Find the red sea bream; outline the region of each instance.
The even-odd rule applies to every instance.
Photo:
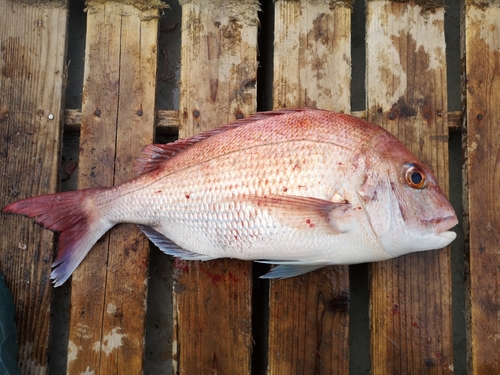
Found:
[[[393,136],[377,125],[348,115],[319,110],[286,110],[258,114],[230,125],[165,145],[149,145],[136,163],[137,177],[118,186],[52,194],[25,199],[6,206],[2,211],[32,217],[43,227],[60,233],[57,257],[53,265],[52,278],[56,286],[65,282],[84,258],[95,242],[106,232],[118,223],[135,223],[165,253],[185,259],[205,260],[225,257],[268,262],[279,265],[264,277],[270,278],[295,276],[331,264],[348,264],[387,260],[407,253],[446,247],[457,235],[449,229],[458,223],[455,212],[438,185],[432,172],[414,156]]]

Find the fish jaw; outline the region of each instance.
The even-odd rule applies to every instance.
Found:
[[[428,221],[429,227],[428,233],[412,234],[412,231],[408,231],[403,235],[396,235],[390,231],[384,234],[380,239],[385,249],[392,257],[396,257],[413,252],[441,249],[449,245],[457,236],[455,232],[447,230],[455,226],[458,222],[457,216],[453,214],[442,218],[437,218]]]
[[[457,236],[455,232],[447,230],[458,224],[458,218],[455,214],[444,217],[432,220],[431,222],[433,230],[433,237],[437,237],[438,243],[434,245],[433,249],[439,249],[449,245]]]
[[[455,232],[447,230],[459,223],[457,217],[454,213],[453,215],[447,216],[443,218],[438,218],[431,221],[431,225],[433,229],[433,233],[428,236],[423,238],[423,246],[428,247],[429,250],[440,249],[449,245],[457,236]]]
[[[456,239],[457,235],[455,232],[451,231],[446,231],[436,235],[444,240],[443,241],[447,242],[440,246],[436,248],[441,248],[447,246],[455,239]]]

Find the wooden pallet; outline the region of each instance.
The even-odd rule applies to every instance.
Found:
[[[67,4],[63,2],[34,3],[0,0],[0,206],[25,197],[57,191],[63,122],[69,129],[80,129],[78,187],[111,186],[133,177],[131,166],[143,146],[154,141],[155,129],[172,128],[183,138],[249,115],[257,110],[259,2],[255,0],[237,1],[183,0],[180,100],[179,111],[156,111],[158,3],[87,2],[87,38],[81,111],[64,109]],[[444,191],[448,191],[448,131],[463,126],[464,168],[464,225],[467,236],[468,291],[467,316],[468,373],[500,373],[499,266],[497,176],[498,120],[500,113],[500,4],[495,0],[464,0],[462,4],[463,84],[462,113],[448,113],[443,2],[371,0],[367,2],[366,111],[355,113],[387,128],[434,170]],[[173,281],[174,310],[173,327],[173,372],[183,374],[248,374],[262,372],[273,374],[347,374],[357,353],[349,353],[349,266],[329,267],[300,277],[269,282],[267,300],[256,305],[252,263],[232,260],[204,262],[176,262]],[[149,256],[148,241],[131,225],[120,225],[104,235],[72,277],[67,363],[67,374],[137,374],[143,371]],[[370,316],[371,370],[373,374],[425,373],[453,374],[452,288],[452,273],[449,249],[412,254],[370,266]],[[264,8],[274,7],[274,62],[263,67],[273,80],[272,104],[273,108],[310,106],[351,113],[351,25],[352,1],[276,1]],[[52,288],[49,278],[56,237],[21,217],[0,215],[0,268],[16,300],[20,366],[23,374],[46,374],[48,370]]]

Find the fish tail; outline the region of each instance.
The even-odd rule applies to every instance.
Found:
[[[61,285],[68,279],[100,237],[114,226],[99,210],[93,202],[96,195],[100,194],[106,188],[95,188],[84,190],[65,192],[28,198],[8,205],[1,210],[5,213],[18,214],[35,219],[35,222],[45,228],[59,233],[58,252],[52,267],[51,279],[56,287]]]

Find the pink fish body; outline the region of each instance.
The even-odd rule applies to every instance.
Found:
[[[135,223],[163,252],[180,258],[205,260],[225,257],[261,261],[280,265],[263,277],[291,277],[331,264],[349,264],[385,260],[411,252],[443,248],[457,236],[448,230],[458,223],[454,210],[440,189],[433,174],[394,137],[379,126],[348,115],[319,110],[291,110],[263,113],[227,126],[166,145],[150,145],[145,148],[143,157],[137,161],[138,177],[115,187],[90,189],[29,198],[6,206],[2,211],[36,218],[36,222],[49,229],[60,232],[58,256],[54,262],[52,276],[57,287],[66,281],[98,239],[117,223]]]

